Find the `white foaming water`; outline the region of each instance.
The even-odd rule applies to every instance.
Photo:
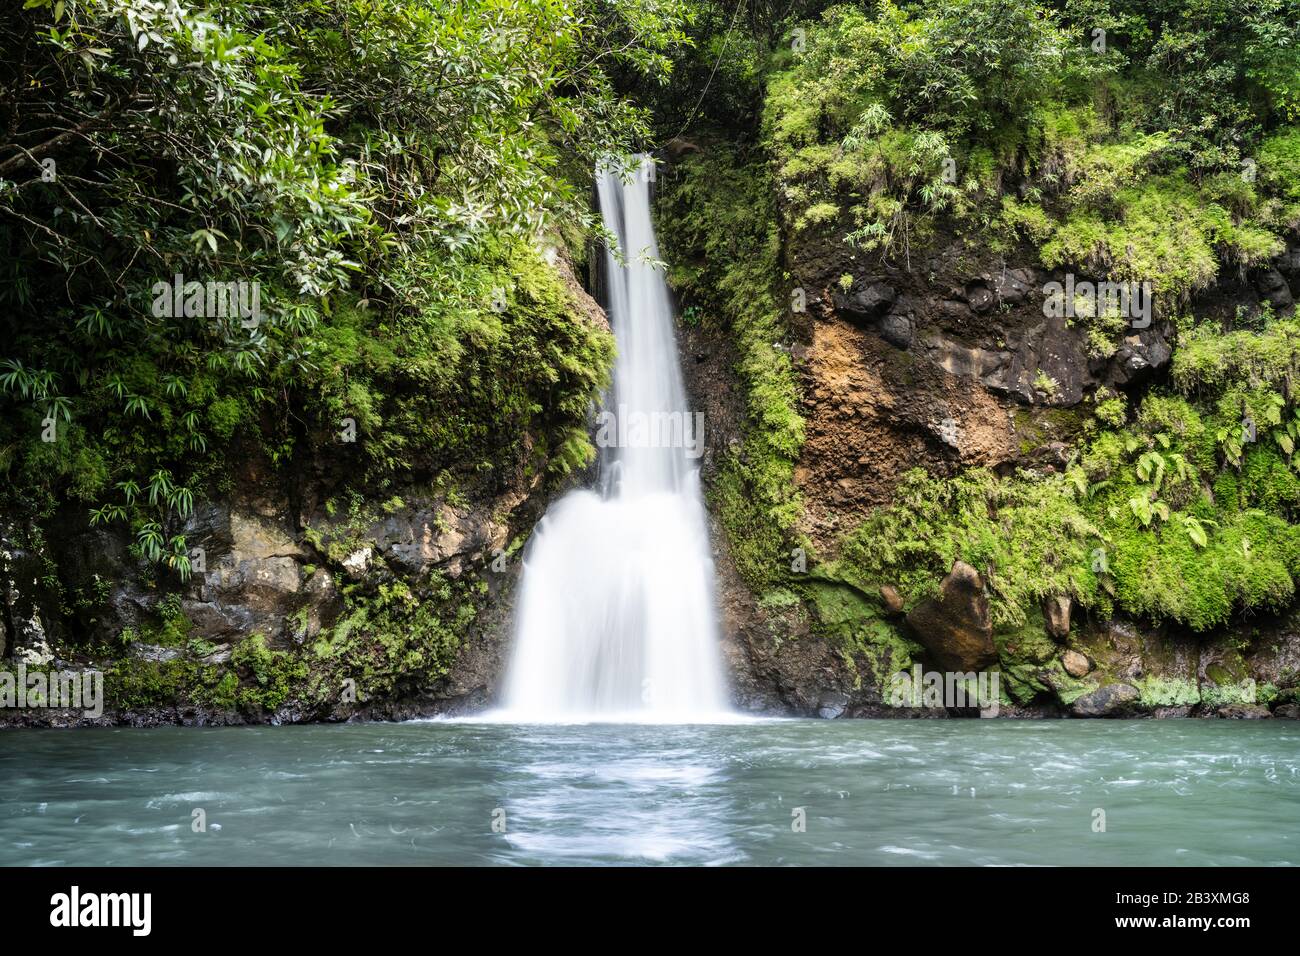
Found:
[[[662,722],[714,721],[728,717],[718,642],[712,561],[697,466],[696,417],[688,412],[678,361],[670,301],[663,275],[643,259],[658,260],[658,249],[651,221],[648,185],[641,176],[626,184],[610,170],[598,174],[599,203],[605,220],[625,254],[625,266],[606,251],[610,317],[618,349],[603,431],[616,444],[601,449],[599,487],[570,493],[549,509],[528,543],[517,609],[515,649],[506,681],[502,717],[526,721],[623,720]],[[654,436],[678,436],[663,442]]]

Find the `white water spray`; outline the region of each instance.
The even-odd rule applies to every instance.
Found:
[[[658,261],[658,249],[651,221],[648,185],[641,176],[626,184],[611,170],[598,175],[599,202],[606,224],[617,236],[626,264],[605,253],[610,316],[618,348],[613,383],[602,417],[599,487],[570,493],[548,510],[528,545],[516,615],[516,642],[503,697],[507,716],[522,720],[636,720],[674,722],[716,720],[727,712],[718,641],[713,567],[699,482],[697,416],[688,412],[678,363],[670,300],[661,271],[643,260]]]

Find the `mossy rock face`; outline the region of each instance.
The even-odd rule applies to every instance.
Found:
[[[1042,679],[1039,665],[1023,663],[1003,664],[1001,671],[1003,683],[1008,694],[1015,703],[1028,704],[1041,695],[1051,694],[1052,688]]]
[[[994,632],[994,640],[1001,660],[1005,663],[1027,662],[1042,665],[1057,655],[1060,649],[1047,633],[1045,622],[1041,611],[1036,610],[1030,613],[1028,622],[1018,628]]]
[[[883,617],[877,606],[858,590],[843,584],[820,580],[810,582],[804,589],[811,602],[818,630],[839,642],[847,658],[860,654],[868,661],[877,684],[883,686],[889,674],[909,668],[921,648]]]
[[[664,184],[656,212],[669,281],[676,292],[724,329],[737,358],[735,368],[748,420],[740,446],[723,456],[708,489],[710,508],[729,541],[731,558],[744,582],[757,593],[781,581],[803,505],[794,478],[794,467],[804,441],[804,425],[800,410],[801,385],[790,353],[778,344],[791,338],[791,311],[785,306],[789,291],[783,280],[775,189],[767,155],[719,142],[703,153],[684,156]]]
[[[1125,716],[1139,706],[1140,694],[1137,688],[1127,683],[1105,684],[1096,691],[1077,698],[1071,705],[1071,713],[1078,717],[1106,717]]]
[[[1035,611],[1023,627],[995,632],[994,639],[1007,692],[1015,702],[1025,704],[1039,696],[1051,694],[1054,687],[1042,677],[1043,667],[1056,656],[1059,648],[1047,634],[1041,611]]]
[[[1068,674],[1058,659],[1053,659],[1041,664],[1023,660],[1004,662],[1001,671],[1004,686],[1011,699],[1020,704],[1027,704],[1043,697],[1052,697],[1067,708],[1078,699],[1098,689],[1100,685],[1092,674],[1084,679],[1077,679]]]
[[[811,598],[818,622],[830,631],[847,627],[851,630],[857,623],[877,617],[877,608],[857,589],[841,583],[828,580],[814,580],[805,590]]]
[[[195,707],[239,721],[261,721],[283,711],[294,719],[317,719],[332,714],[346,716],[362,704],[391,702],[437,685],[449,672],[463,643],[471,635],[486,601],[486,584],[468,576],[452,581],[434,572],[413,588],[398,580],[378,587],[377,593],[365,593],[361,584],[352,586],[343,614],[312,641],[280,648],[258,631],[232,646],[224,658],[217,655],[218,646],[194,637],[172,653],[149,657],[127,654],[105,670],[104,696],[107,707],[124,712],[154,711],[178,707]],[[173,617],[163,623],[174,631],[182,626]],[[152,637],[159,633],[152,625],[146,631]]]
[[[1088,417],[1082,409],[1070,408],[1017,408],[1012,417],[1019,448],[1022,454],[1026,454],[1051,442],[1073,443],[1079,436]]]
[[[1068,674],[1059,660],[1052,660],[1039,671],[1041,679],[1047,684],[1060,702],[1068,707],[1075,703],[1078,699],[1099,689],[1102,685],[1096,678],[1095,672],[1084,679],[1077,679]]]
[[[1235,646],[1217,646],[1212,651],[1213,659],[1203,665],[1201,691],[1203,703],[1208,706],[1215,707],[1237,704],[1254,704],[1259,702],[1259,688],[1239,647]]]
[[[104,702],[110,707],[129,711],[144,710],[172,705],[192,682],[194,676],[186,663],[180,660],[148,660],[128,656],[121,659],[106,671],[104,679]]]
[[[1231,662],[1217,662],[1208,665],[1205,670],[1206,677],[1216,685],[1226,685],[1236,683],[1244,676],[1243,669],[1231,666]]]

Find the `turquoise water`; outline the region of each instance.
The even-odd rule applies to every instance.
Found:
[[[193,729],[0,731],[0,864],[288,864],[929,864],[1294,865],[1300,862],[1300,721],[803,721],[696,726],[600,725],[547,726],[452,722]],[[194,832],[197,809],[206,816],[206,832]]]

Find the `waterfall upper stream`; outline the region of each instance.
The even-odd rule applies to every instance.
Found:
[[[718,643],[713,567],[697,462],[704,437],[700,414],[688,411],[678,360],[670,297],[658,260],[647,176],[625,180],[610,168],[597,174],[600,209],[623,254],[605,251],[609,314],[618,347],[612,385],[599,419],[599,477],[596,488],[573,491],[551,507],[538,526],[526,550],[516,621],[515,650],[506,679],[504,705],[509,716],[523,720],[622,719],[674,722],[715,719],[727,710]]]

